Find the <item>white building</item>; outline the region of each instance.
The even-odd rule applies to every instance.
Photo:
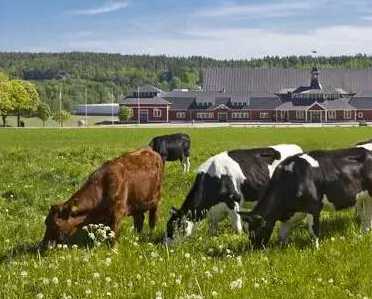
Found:
[[[84,115],[86,114],[92,116],[109,116],[113,115],[117,116],[119,111],[119,104],[113,103],[105,103],[103,104],[89,104],[85,105],[85,104],[78,105],[73,108],[73,114],[78,115]]]

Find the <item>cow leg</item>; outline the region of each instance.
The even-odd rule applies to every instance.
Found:
[[[234,202],[234,207],[233,209],[229,209],[229,215],[231,222],[232,226],[239,235],[242,231],[242,223],[240,214],[238,213],[240,210],[240,206],[238,202]]]
[[[183,169],[183,173],[186,173],[187,171],[187,167],[186,163],[185,158],[183,155],[180,159],[180,163],[181,163]]]
[[[190,170],[190,165],[191,165],[189,156],[187,156],[186,159],[186,172],[189,172]]]
[[[152,232],[155,227],[158,217],[158,207],[155,207],[149,210],[149,225],[151,232]]]
[[[319,249],[319,244],[320,226],[320,213],[315,213],[317,214],[308,214],[307,218],[308,220],[308,224],[309,232],[311,236],[314,240],[316,249]]]
[[[287,244],[288,238],[289,233],[292,227],[305,218],[305,214],[303,213],[295,213],[290,219],[285,222],[281,224],[279,234],[280,243],[283,245]]]
[[[137,233],[141,233],[143,229],[144,219],[144,213],[138,212],[137,214],[133,215],[134,225],[134,227]]]

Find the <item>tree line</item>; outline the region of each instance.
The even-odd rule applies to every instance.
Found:
[[[52,112],[60,111],[60,91],[62,91],[62,109],[71,112],[74,105],[85,103],[105,103],[115,101],[128,94],[129,90],[145,84],[152,84],[164,90],[171,90],[175,88],[185,88],[196,89],[203,85],[202,70],[209,67],[251,67],[270,68],[274,67],[287,68],[310,68],[315,64],[323,68],[365,68],[372,67],[372,57],[365,55],[326,57],[298,56],[281,57],[273,56],[256,59],[236,60],[220,60],[204,57],[178,57],[139,55],[128,55],[78,52],[66,53],[23,53],[8,52],[0,54],[0,71],[6,73],[10,80],[18,80],[30,82],[34,85],[38,93],[40,102],[47,104]]]

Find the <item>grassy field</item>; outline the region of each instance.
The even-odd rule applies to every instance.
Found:
[[[288,247],[280,248],[275,233],[267,250],[250,251],[246,236],[237,236],[231,230],[227,222],[221,225],[219,235],[215,237],[208,236],[206,223],[201,223],[193,237],[167,248],[157,241],[162,237],[170,206],[180,206],[192,183],[195,173],[183,174],[179,164],[167,164],[160,218],[155,235],[149,235],[147,226],[143,235],[136,235],[132,230],[132,219],[125,219],[117,252],[105,247],[89,249],[81,248],[54,249],[41,256],[29,249],[42,238],[44,230],[44,219],[51,204],[68,199],[90,173],[104,161],[127,151],[147,144],[152,136],[175,131],[168,129],[142,129],[22,130],[0,129],[0,136],[0,286],[0,298],[212,298],[365,298],[372,295],[372,236],[360,234],[360,228],[352,210],[335,213],[327,210],[322,213],[320,250],[316,250],[311,243],[305,225],[293,230]],[[297,143],[306,150],[349,146],[358,141],[372,137],[372,129],[368,128],[246,129],[184,129],[192,138],[192,170],[211,155],[227,149],[252,147],[282,143]]]

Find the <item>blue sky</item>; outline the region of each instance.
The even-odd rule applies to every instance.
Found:
[[[45,0],[0,0],[0,51],[31,51],[35,52],[84,51],[107,52],[127,54],[161,54],[182,56],[199,55],[220,58],[242,58],[261,57],[267,55],[308,55],[314,48],[321,55],[333,55],[363,53],[372,54],[372,1],[368,0],[311,0],[258,1],[192,0],[185,1],[169,0],[64,0],[57,1]]]

